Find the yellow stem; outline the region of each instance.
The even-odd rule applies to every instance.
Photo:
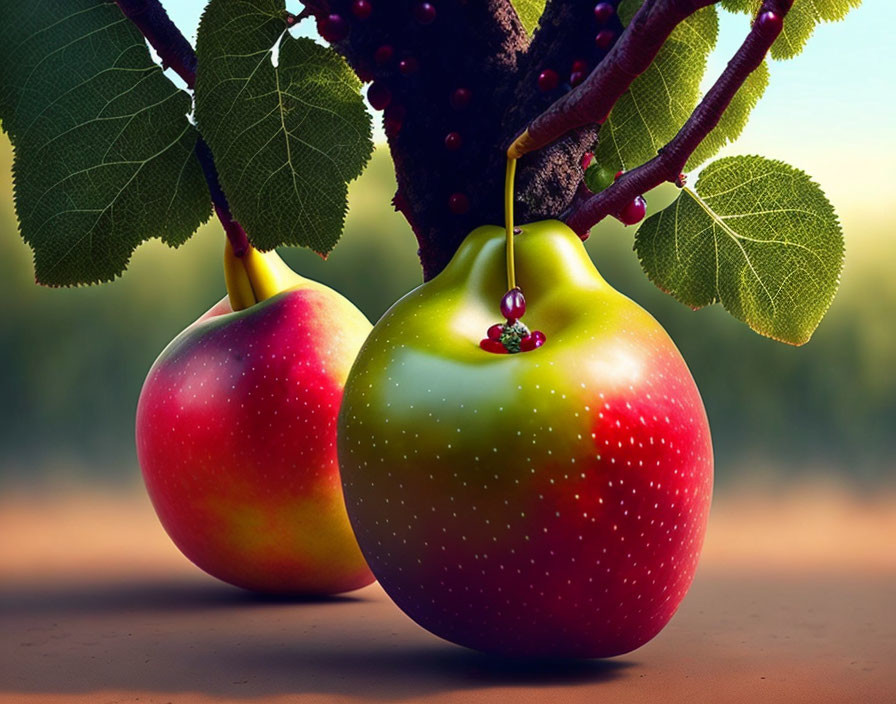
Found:
[[[504,200],[505,212],[506,244],[507,289],[510,290],[516,287],[515,276],[514,249],[514,226],[513,219],[514,193],[514,182],[516,166],[516,159],[508,157],[506,171]]]

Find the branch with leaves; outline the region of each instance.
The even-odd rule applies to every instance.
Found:
[[[620,211],[627,202],[667,181],[682,185],[682,173],[692,154],[717,125],[737,92],[750,76],[763,62],[768,51],[781,32],[784,19],[794,0],[765,0],[760,9],[745,40],[724,71],[677,134],[654,159],[624,174],[611,185],[592,197],[576,205],[565,219],[571,228],[578,233],[584,233],[606,216]],[[553,107],[549,112],[533,121],[528,138],[524,136],[510,152],[528,147],[530,138],[536,143],[550,135],[555,138],[565,131],[563,119],[577,112],[555,111]],[[585,94],[576,104],[592,102],[591,90],[601,96],[604,91],[600,81],[583,86]],[[535,138],[530,132],[534,127]]]
[[[694,309],[720,301],[730,313],[764,335],[797,345],[806,342],[824,315],[838,287],[843,255],[842,237],[835,213],[819,189],[805,174],[782,163],[758,157],[728,157],[706,167],[694,190],[686,188],[671,207],[652,216],[638,229],[634,244],[643,268],[654,283]],[[726,134],[736,136],[767,82],[764,59],[780,39],[793,0],[765,0],[758,4],[749,34],[724,71],[675,135],[647,161],[618,174],[613,182],[599,182],[611,172],[606,166],[623,169],[626,165],[619,148],[615,152],[606,145],[614,142],[615,131],[601,132],[596,158],[593,196],[581,186],[563,219],[581,236],[606,216],[618,214],[635,199],[666,181],[684,187],[686,166],[703,161],[727,142]],[[583,84],[535,118],[509,148],[508,156],[519,157],[554,141],[589,122],[602,123],[620,107],[619,101],[633,92],[639,75],[657,68],[665,45],[654,40],[661,34],[667,42],[677,24],[710,2],[647,1],[636,12],[615,48]]]
[[[159,0],[116,0],[124,15],[134,23],[162,60],[163,67],[173,69],[191,90],[195,86],[197,59],[192,47],[170,18]],[[215,212],[236,255],[241,257],[249,248],[249,242],[245,229],[233,218],[228,200],[220,184],[212,153],[200,136],[195,145],[196,156],[205,177]]]
[[[700,166],[740,134],[769,80],[765,56],[782,60],[798,54],[817,23],[841,19],[859,0],[791,4],[788,0],[611,0],[594,4],[556,0],[496,0],[426,3],[415,0],[307,0],[298,15],[286,11],[284,0],[210,0],[201,20],[195,53],[156,0],[39,0],[12,5],[0,30],[0,58],[5,68],[0,94],[0,119],[15,148],[16,207],[22,235],[34,250],[36,279],[52,286],[108,281],[123,272],[135,247],[154,236],[176,247],[210,216],[209,193],[231,240],[266,250],[283,245],[306,246],[326,256],[339,239],[347,211],[347,185],[361,173],[372,152],[371,123],[361,95],[381,114],[399,185],[392,204],[407,218],[416,236],[425,279],[438,275],[469,231],[484,223],[500,223],[506,147],[520,156],[516,210],[520,222],[562,217],[580,233],[658,184]],[[756,157],[729,157],[705,166],[694,188],[684,188],[676,203],[642,222],[634,241],[643,267],[653,282],[694,308],[716,301],[764,334],[798,344],[808,338],[833,296],[842,261],[842,238],[836,218],[819,188],[797,169]],[[718,8],[760,18],[717,84],[700,100],[700,83],[718,34]],[[148,53],[145,40],[194,92],[195,125],[190,95],[170,83]],[[294,35],[293,26],[311,18],[328,46]],[[592,152],[594,164],[583,173],[583,156]],[[683,231],[684,214],[699,231]]]

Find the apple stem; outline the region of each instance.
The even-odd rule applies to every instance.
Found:
[[[170,18],[159,0],[115,0],[123,14],[133,23],[162,59],[163,66],[174,70],[192,91],[195,85],[197,60],[193,48]],[[233,217],[225,194],[220,184],[211,151],[200,136],[195,144],[195,153],[203,171],[215,211],[237,257],[242,257],[249,248],[250,244],[244,228]]]

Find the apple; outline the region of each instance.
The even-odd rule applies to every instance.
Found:
[[[713,457],[708,423],[698,390],[677,348],[651,315],[608,285],[593,266],[579,238],[561,222],[547,221],[524,226],[515,239],[517,280],[527,299],[527,323],[544,334],[541,346],[513,354],[494,354],[479,347],[484,333],[495,323],[504,289],[505,249],[503,228],[485,226],[470,233],[444,271],[396,303],[377,324],[359,354],[346,383],[339,423],[339,458],[348,513],[363,552],[375,576],[397,605],[421,626],[450,641],[482,651],[512,656],[605,657],[631,651],[654,637],[671,618],[692,581],[704,535],[711,498]]]
[[[263,254],[252,248],[241,258],[228,246],[225,262],[229,295],[169,344],[150,369],[139,399],[136,423],[137,453],[148,492],[163,527],[180,550],[199,567],[219,579],[250,590],[275,594],[331,594],[360,588],[374,581],[353,535],[345,510],[336,455],[337,416],[345,379],[356,354],[371,327],[364,315],[334,290],[296,275],[273,253]]]

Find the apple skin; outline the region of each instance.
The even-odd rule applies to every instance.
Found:
[[[471,233],[443,272],[402,299],[380,319],[358,356],[348,380],[340,413],[339,458],[348,512],[363,553],[386,592],[417,624],[450,641],[485,652],[522,657],[607,657],[627,652],[652,639],[672,617],[692,581],[705,531],[712,491],[712,449],[708,423],[699,393],[683,359],[668,335],[647,312],[609,286],[598,274],[576,234],[557,221],[525,225],[515,240],[517,279],[529,303],[525,323],[548,337],[541,349],[499,356],[479,349],[477,342],[498,317],[498,304],[504,292],[504,231],[486,226]]]
[[[137,451],[146,487],[163,527],[182,552],[201,569],[222,580],[249,590],[273,594],[316,595],[339,593],[362,587],[374,581],[350,528],[343,501],[336,454],[337,415],[344,382],[356,353],[372,326],[352,304],[331,289],[309,282],[234,313],[226,297],[169,344],[150,369],[139,399],[136,424]]]

